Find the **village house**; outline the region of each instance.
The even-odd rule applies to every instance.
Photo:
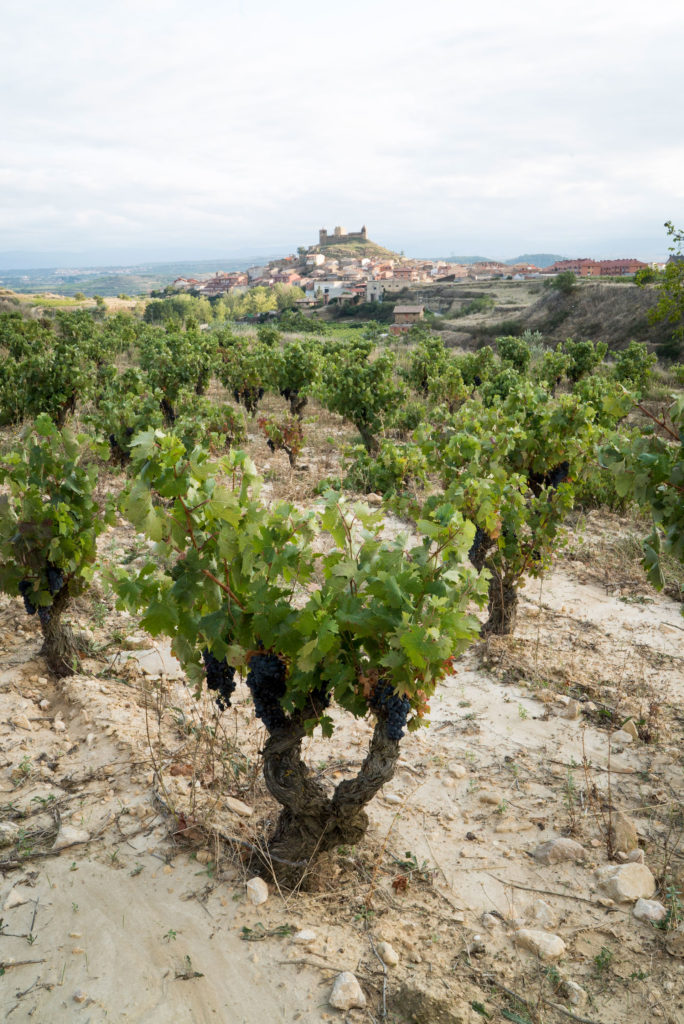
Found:
[[[380,302],[383,300],[384,288],[383,282],[379,281],[366,281],[365,289],[366,301],[369,302]]]
[[[396,305],[393,312],[394,321],[389,330],[392,335],[400,335],[407,331],[424,317],[424,305]]]

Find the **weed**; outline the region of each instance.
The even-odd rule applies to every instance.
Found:
[[[144,865],[140,864],[141,863],[136,863],[135,867],[130,873],[130,877],[135,877],[143,871]]]
[[[72,902],[72,910],[75,914],[79,912],[79,904],[75,902]]]
[[[518,714],[520,719],[523,720],[527,719],[528,715],[528,711],[522,704],[518,704]]]
[[[596,974],[600,977],[604,976],[611,966],[614,956],[613,952],[607,946],[602,946],[598,954],[594,957],[593,961]]]
[[[500,803],[495,809],[495,813],[500,815],[504,815],[508,808],[508,803],[504,798]]]
[[[173,929],[169,929],[162,937],[163,940],[167,942],[175,941],[177,938],[177,931]]]
[[[668,885],[664,897],[664,904],[667,910],[666,916],[657,926],[663,930],[669,932],[677,929],[684,920],[684,907],[680,899],[681,893],[672,885]]]

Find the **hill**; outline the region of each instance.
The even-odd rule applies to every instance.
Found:
[[[516,257],[507,259],[502,261],[508,265],[514,265],[520,263],[527,263],[538,267],[542,269],[551,265],[556,262],[567,258],[568,257],[556,254],[536,253],[529,254],[527,253]]]
[[[354,258],[374,258],[401,259],[400,254],[385,248],[371,241],[349,241],[336,244],[322,246],[318,245],[312,246],[306,251],[310,253],[323,253],[328,257],[335,259]]]

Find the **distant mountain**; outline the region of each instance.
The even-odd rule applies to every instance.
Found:
[[[526,263],[542,268],[549,266],[556,262],[568,258],[562,255],[539,253],[533,254],[525,254],[512,258],[504,260],[507,265],[512,265],[520,263]]]

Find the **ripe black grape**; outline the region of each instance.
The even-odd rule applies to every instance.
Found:
[[[48,562],[46,571],[49,593],[55,597],[61,590],[64,584],[64,576],[61,570]]]
[[[41,606],[37,610],[40,621],[42,627],[46,628],[51,620],[51,613],[49,607]]]
[[[474,567],[481,571],[483,566],[488,548],[491,542],[489,535],[481,527],[476,527],[475,536],[469,552],[469,558]]]
[[[220,661],[205,647],[202,652],[206,673],[208,688],[217,693],[216,701],[221,711],[230,706],[231,698],[236,686],[234,668],[228,664],[225,658]]]
[[[33,592],[33,586],[29,580],[23,579],[18,585],[18,589],[21,596],[22,596],[26,613],[31,616],[36,614],[36,607],[30,599],[28,595]]]
[[[286,691],[286,667],[275,654],[255,654],[250,661],[248,674],[246,682],[252,696],[256,715],[264,724],[270,733],[285,726],[287,722],[287,718],[280,702]]]
[[[555,488],[567,478],[569,474],[569,461],[564,461],[545,474],[545,482],[548,488]]]
[[[400,697],[389,683],[379,681],[369,701],[371,708],[381,717],[385,719],[387,736],[391,740],[400,741],[404,734],[404,729],[410,709],[410,700],[406,697]]]

